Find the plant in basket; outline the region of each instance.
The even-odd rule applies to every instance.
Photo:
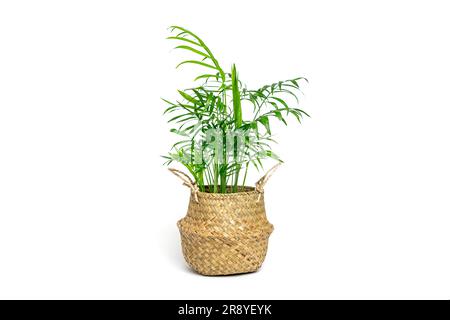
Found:
[[[180,137],[165,157],[167,166],[176,161],[184,166],[190,175],[173,168],[169,169],[192,190],[187,215],[178,222],[182,243],[183,254],[188,264],[201,275],[222,275],[252,272],[258,270],[264,259],[267,251],[268,239],[274,227],[266,219],[263,188],[270,176],[282,161],[272,150],[273,140],[271,129],[271,122],[280,121],[286,125],[289,117],[300,123],[307,113],[291,104],[298,105],[301,81],[307,79],[300,77],[276,82],[257,89],[248,89],[240,79],[235,64],[228,73],[221,66],[211,51],[197,35],[187,29],[177,26],[171,26],[169,39],[177,42],[176,48],[189,53],[192,57],[179,63],[177,67],[189,65],[195,66],[202,71],[194,80],[194,84],[190,89],[178,90],[178,98],[172,101],[163,99],[167,106],[164,113],[169,116],[168,122],[174,126],[169,130]],[[252,187],[246,186],[248,170],[262,170],[264,161],[274,159],[278,163],[271,169]],[[243,108],[247,109],[246,114],[251,113],[250,117],[243,118]]]

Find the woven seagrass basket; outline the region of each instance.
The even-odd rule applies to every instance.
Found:
[[[191,195],[187,215],[177,223],[181,236],[182,249],[185,260],[195,271],[203,275],[227,275],[254,272],[260,268],[266,256],[269,237],[273,230],[273,225],[268,222],[265,211],[263,187],[270,175],[269,172],[257,182],[256,187],[244,187],[241,192],[233,193],[216,193],[200,192],[195,184],[188,176],[174,169],[169,169],[183,180],[185,185],[191,187]]]

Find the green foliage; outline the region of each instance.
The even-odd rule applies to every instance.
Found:
[[[254,90],[249,90],[240,82],[235,64],[231,69],[231,73],[225,73],[212,52],[199,37],[187,29],[177,26],[168,28],[173,35],[167,38],[180,43],[174,48],[186,51],[194,57],[178,63],[177,68],[189,65],[198,67],[204,71],[193,80],[202,84],[184,90],[178,90],[179,98],[174,101],[162,100],[168,105],[163,113],[169,115],[168,123],[176,126],[170,130],[180,138],[172,147],[168,155],[164,156],[167,165],[175,161],[184,165],[194,178],[201,191],[216,192],[239,192],[239,186],[244,186],[249,167],[253,166],[259,171],[262,167],[262,160],[271,158],[277,161],[282,161],[272,150],[271,146],[274,142],[270,125],[270,121],[280,121],[286,125],[288,117],[293,117],[300,123],[305,116],[310,117],[307,113],[296,107],[291,107],[291,99],[298,105],[300,92],[299,81],[307,79],[301,77],[277,82]],[[253,118],[243,119],[242,111],[244,107],[252,108]]]

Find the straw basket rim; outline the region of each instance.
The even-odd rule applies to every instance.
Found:
[[[239,186],[237,192],[225,193],[221,193],[202,191],[197,191],[198,196],[212,198],[229,198],[238,197],[249,196],[258,195],[259,193],[256,189],[255,187],[249,186]],[[233,187],[231,186],[227,186],[227,190],[228,190]],[[241,189],[244,188],[243,192],[238,190]],[[205,186],[209,188],[211,186]]]

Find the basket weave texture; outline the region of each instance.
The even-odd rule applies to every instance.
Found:
[[[215,193],[199,192],[191,194],[187,215],[177,223],[181,236],[183,254],[187,263],[197,272],[204,275],[226,275],[253,272],[258,270],[265,259],[268,243],[268,239],[273,229],[273,225],[269,223],[266,217],[264,202],[264,195],[251,187],[245,187],[244,191],[236,193]]]

